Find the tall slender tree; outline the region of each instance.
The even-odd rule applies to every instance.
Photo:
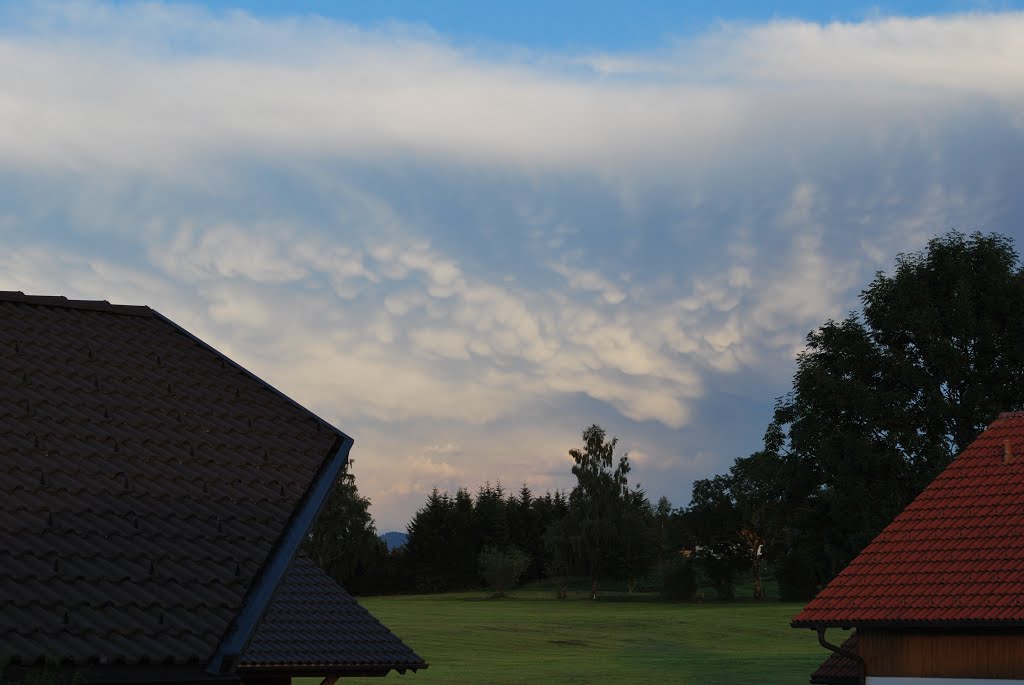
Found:
[[[609,575],[614,567],[622,516],[628,491],[627,475],[630,469],[628,455],[621,455],[616,462],[615,451],[618,441],[615,437],[607,441],[604,429],[597,425],[592,425],[583,431],[583,449],[570,449],[569,454],[575,462],[572,471],[578,482],[569,495],[570,535],[579,538],[575,546],[583,566],[592,581],[591,597],[597,599],[599,578]]]

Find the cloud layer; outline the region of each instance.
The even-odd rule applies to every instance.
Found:
[[[599,421],[641,457],[634,472],[652,494],[686,504],[690,481],[726,468],[731,459],[757,449],[774,397],[787,391],[795,353],[808,329],[857,306],[856,293],[901,250],[919,250],[930,236],[952,228],[996,230],[1018,238],[1024,211],[1016,185],[1024,170],[1024,14],[978,14],[823,25],[792,22],[730,26],[641,54],[551,54],[455,44],[422,28],[367,29],[321,19],[266,20],[179,6],[78,3],[7,10],[0,46],[0,288],[152,305],[357,437],[355,473],[383,528],[401,527],[432,486],[527,481],[536,489],[571,485],[566,454],[585,425]]]

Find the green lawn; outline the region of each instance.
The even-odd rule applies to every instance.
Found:
[[[567,683],[579,684],[674,683],[701,685],[795,685],[807,683],[811,671],[828,656],[811,631],[790,629],[789,620],[800,608],[800,604],[736,602],[732,603],[676,604],[660,602],[650,596],[610,594],[592,602],[581,592],[567,600],[556,600],[551,592],[519,591],[502,600],[485,600],[482,593],[364,598],[362,603],[431,664],[427,670],[401,676],[393,672],[385,680],[411,685],[436,683],[455,684]],[[347,679],[346,683],[382,683],[379,679]],[[830,633],[833,642],[840,643],[845,636]],[[304,679],[296,682],[314,685],[320,680]]]

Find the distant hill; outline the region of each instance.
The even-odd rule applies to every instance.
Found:
[[[407,534],[402,532],[393,531],[379,535],[384,541],[387,546],[388,551],[391,551],[406,544],[408,538]]]

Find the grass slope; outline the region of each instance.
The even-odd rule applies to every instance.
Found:
[[[594,602],[582,596],[559,601],[549,593],[521,591],[501,600],[483,599],[480,593],[364,598],[362,603],[431,664],[428,670],[403,676],[393,673],[386,678],[411,685],[436,683],[455,684],[567,683],[578,684],[673,683],[704,685],[795,685],[807,682],[811,671],[828,656],[811,631],[790,629],[789,620],[800,610],[800,604],[739,602],[733,603],[671,604],[643,596],[608,595]],[[380,679],[345,679],[345,683],[381,683]],[[837,643],[845,638],[838,633],[829,636]],[[298,683],[314,685],[320,680],[304,679]]]

